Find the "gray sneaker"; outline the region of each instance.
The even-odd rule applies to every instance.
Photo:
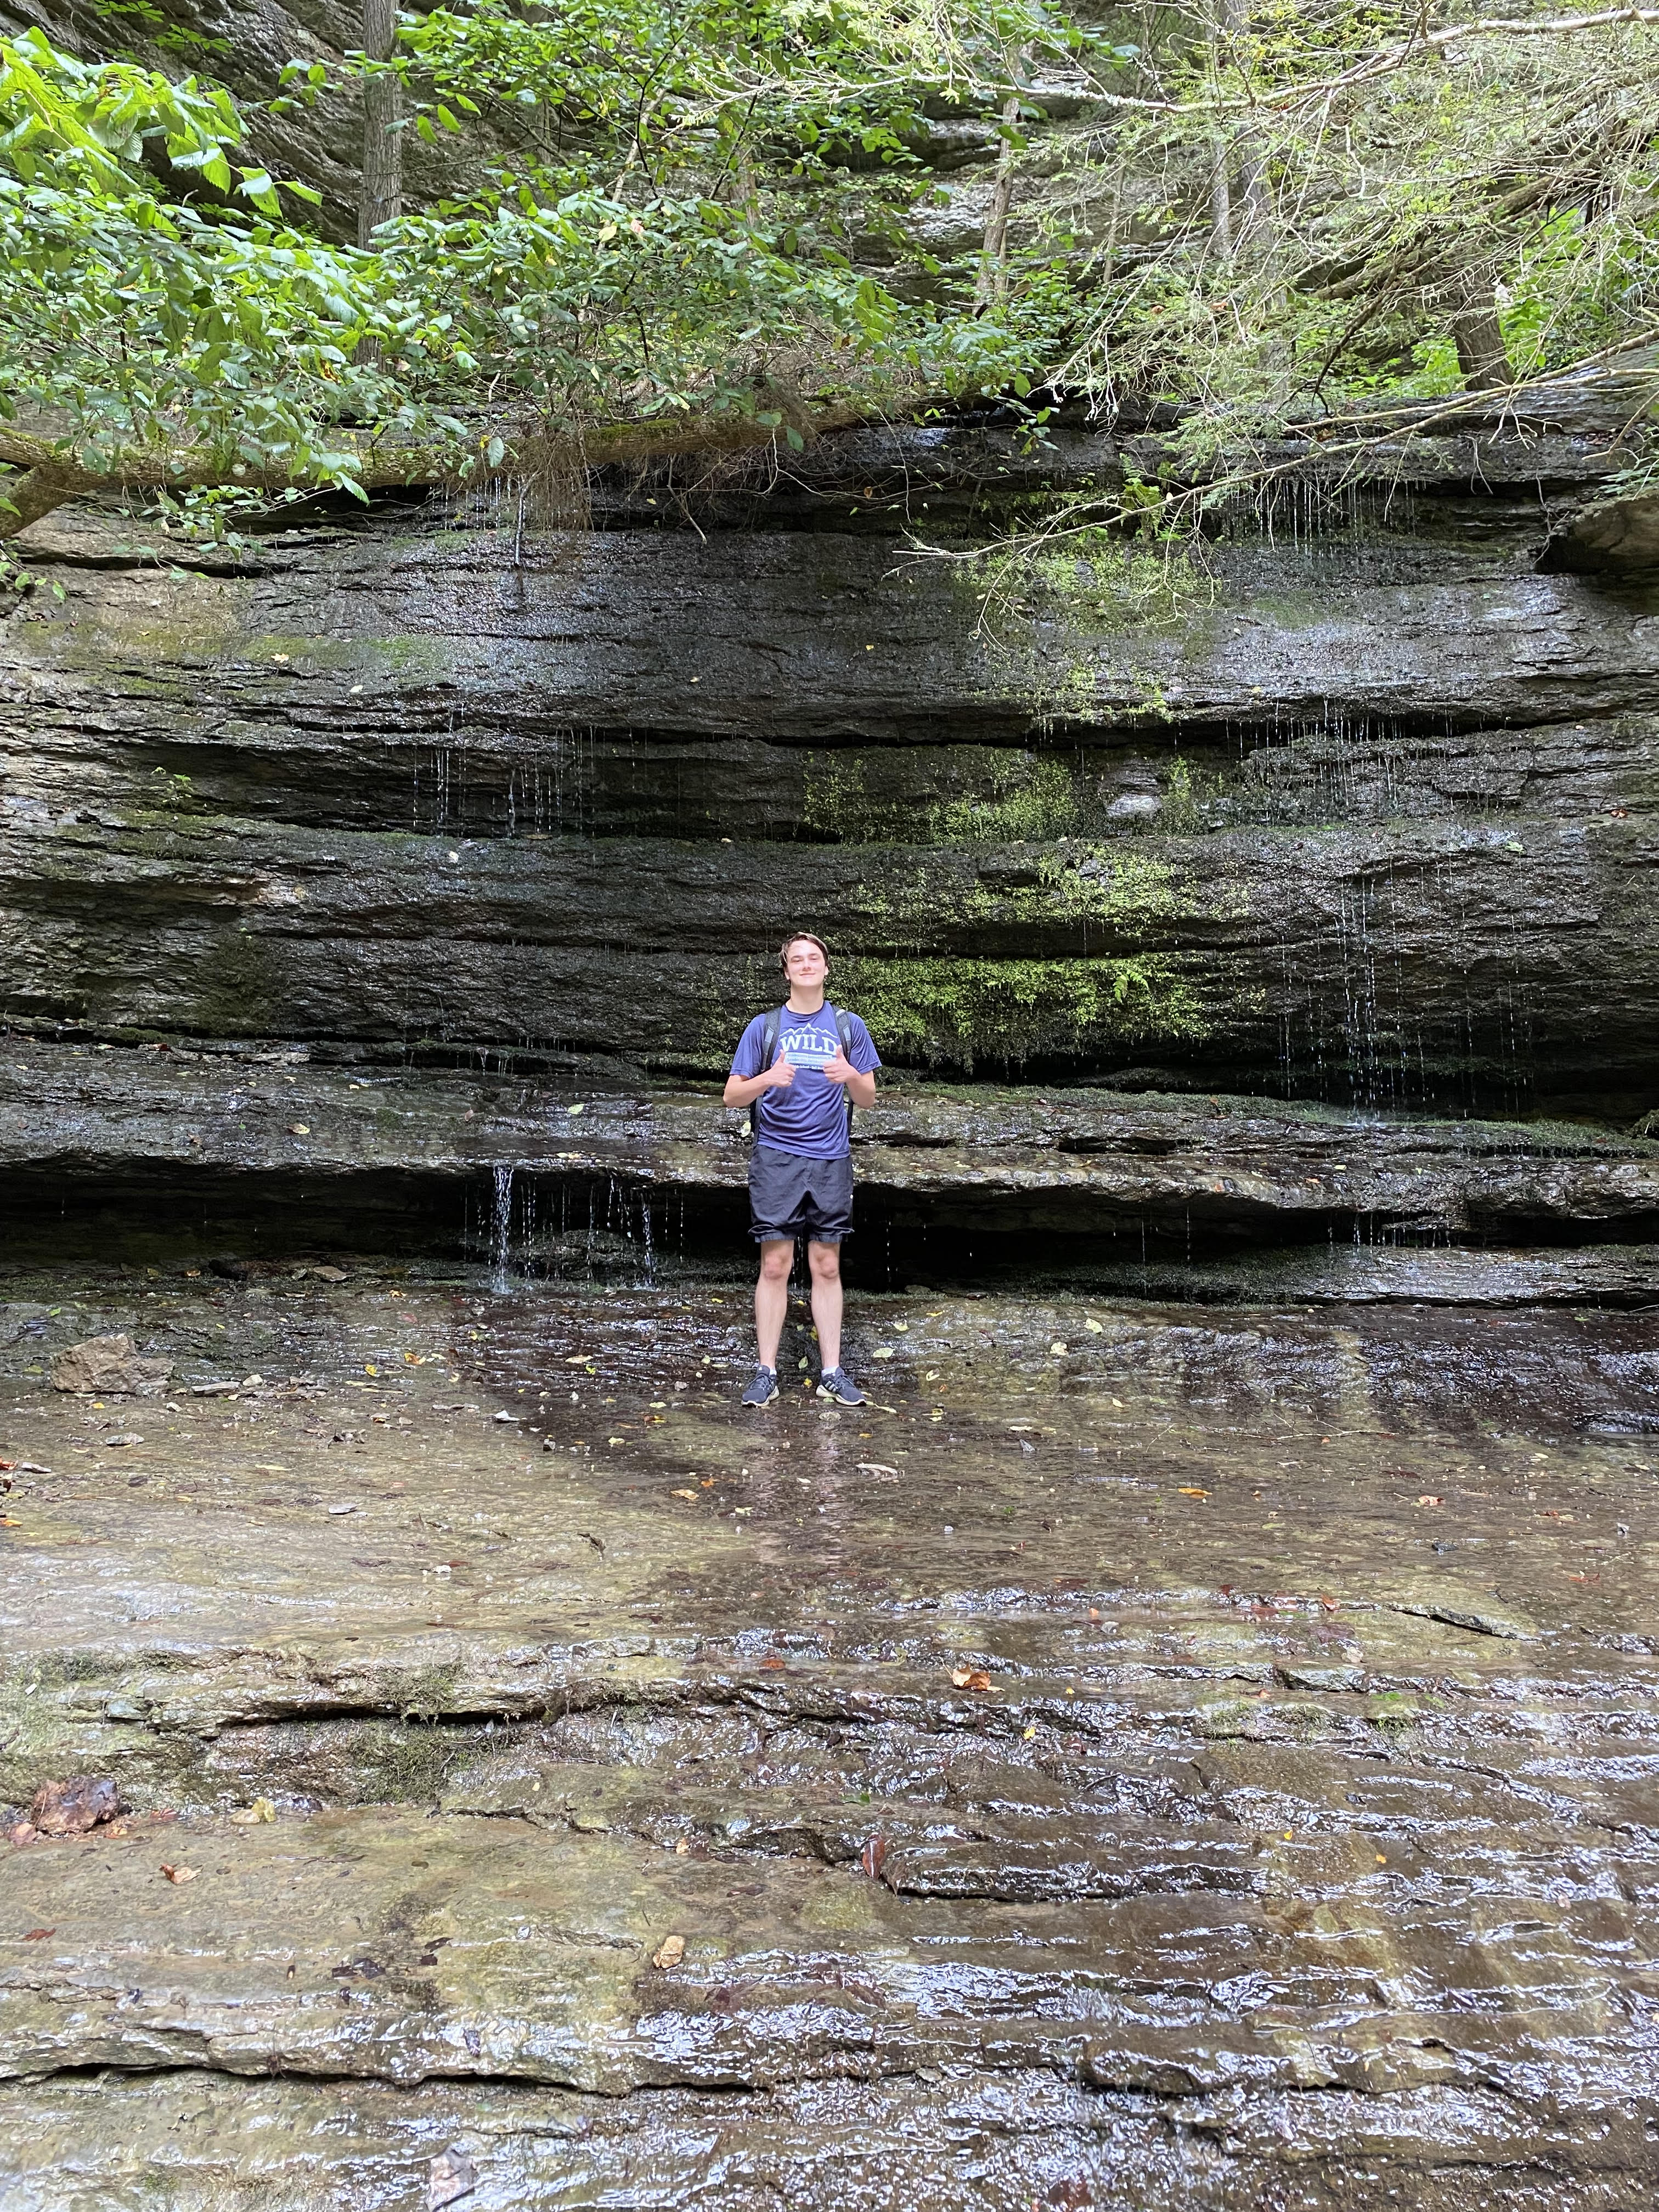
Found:
[[[860,1390],[842,1368],[838,1367],[823,1372],[817,1389],[817,1395],[846,1407],[859,1407],[868,1402],[866,1394]]]
[[[764,1365],[757,1366],[753,1378],[743,1395],[741,1402],[744,1407],[761,1407],[771,1403],[779,1395],[776,1370]]]

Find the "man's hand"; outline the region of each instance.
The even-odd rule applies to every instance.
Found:
[[[796,1071],[793,1065],[789,1061],[781,1048],[777,1059],[765,1078],[766,1088],[787,1087],[794,1082]]]
[[[863,1073],[856,1069],[839,1046],[834,1057],[826,1063],[823,1072],[827,1079],[848,1087],[849,1096],[856,1106],[867,1108],[874,1103],[876,1087],[874,1073]]]

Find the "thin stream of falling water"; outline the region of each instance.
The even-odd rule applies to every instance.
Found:
[[[512,1286],[510,1267],[512,1215],[514,1168],[511,1164],[497,1164],[494,1170],[494,1201],[491,1242],[491,1289],[497,1293],[506,1293]]]

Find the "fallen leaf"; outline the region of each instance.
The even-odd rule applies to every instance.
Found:
[[[15,1527],[22,1525],[21,1519],[17,1516],[8,1515],[0,1515],[0,1527]]]
[[[162,1863],[160,1871],[169,1882],[177,1885],[188,1882],[197,1878],[197,1870],[184,1865]]]
[[[1419,1507],[1437,1508],[1443,1504],[1443,1498],[1440,1495],[1425,1493],[1418,1497],[1416,1503]]]
[[[1036,1727],[1029,1724],[1022,1732],[1023,1740],[1027,1741],[1034,1740],[1037,1732]]]
[[[117,1784],[109,1778],[79,1777],[69,1780],[48,1782],[37,1790],[29,1808],[28,1822],[39,1833],[54,1838],[80,1835],[113,1818],[121,1808]]]
[[[249,1805],[229,1814],[230,1824],[248,1826],[273,1822],[276,1818],[274,1804],[268,1798],[258,1797]]]
[[[288,1124],[288,1133],[298,1136],[307,1136],[310,1133],[310,1126],[303,1123]]]
[[[659,1970],[668,1971],[679,1964],[684,1957],[686,1947],[685,1939],[678,1935],[669,1935],[653,1955],[653,1963]]]
[[[860,1863],[865,1873],[873,1880],[879,1877],[889,1848],[887,1839],[880,1834],[872,1836],[866,1842],[860,1855]]]
[[[952,1669],[951,1679],[954,1686],[980,1692],[988,1691],[990,1687],[990,1677],[985,1670],[958,1667]]]
[[[763,1671],[775,1671],[785,1669],[787,1663],[785,1660],[775,1655],[771,1655],[763,1659],[761,1664]]]
[[[1207,1498],[1210,1493],[1207,1489],[1195,1486],[1178,1486],[1179,1494],[1200,1498]]]
[[[1051,1342],[1048,1349],[1051,1356],[1061,1356],[1066,1354],[1068,1347],[1064,1342],[1056,1340]]]
[[[55,1928],[38,1928],[27,1932],[23,1939],[27,1942],[31,1942],[48,1939],[57,1932]]]
[[[672,1494],[677,1498],[696,1502],[698,1495],[696,1490],[687,1488],[679,1488],[673,1491]]]
[[[453,2144],[429,2161],[428,2212],[441,2212],[441,2209],[472,2193],[477,2185],[476,2168],[471,2154],[459,2144]]]
[[[894,1357],[893,1347],[884,1346],[876,1348],[872,1355],[875,1359],[880,1361],[890,1360]]]

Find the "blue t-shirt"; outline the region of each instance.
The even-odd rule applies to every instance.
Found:
[[[782,1008],[773,1060],[785,1055],[797,1070],[793,1085],[763,1091],[756,1103],[757,1139],[766,1146],[806,1158],[831,1159],[849,1153],[846,1085],[830,1082],[821,1071],[841,1048],[833,1006],[828,1001],[817,1013],[801,1014]],[[745,1079],[763,1073],[763,1035],[769,1016],[754,1018],[744,1030],[732,1063],[732,1073]],[[851,1036],[847,1056],[858,1072],[871,1073],[882,1066],[866,1025],[855,1014],[846,1015]]]

